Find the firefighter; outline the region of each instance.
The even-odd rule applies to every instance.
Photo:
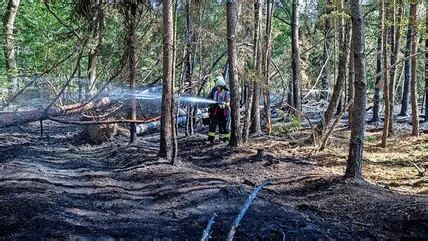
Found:
[[[210,105],[209,110],[210,122],[209,126],[208,139],[210,143],[214,143],[215,136],[217,127],[218,125],[220,136],[223,142],[228,142],[230,138],[230,93],[226,86],[226,84],[222,76],[218,76],[216,80],[216,89],[210,94],[210,98],[216,101],[217,103]]]

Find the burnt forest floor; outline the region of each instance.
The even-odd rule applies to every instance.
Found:
[[[210,145],[205,142],[205,134],[179,139],[179,155],[176,165],[172,166],[166,161],[156,157],[158,146],[158,134],[140,137],[137,144],[128,145],[126,137],[118,137],[113,141],[96,146],[86,145],[74,145],[72,140],[78,128],[50,123],[45,125],[45,136],[40,139],[37,124],[4,130],[0,134],[0,239],[39,239],[43,238],[68,239],[109,239],[113,238],[148,239],[199,240],[206,225],[213,213],[217,213],[212,236],[216,239],[223,240],[242,204],[255,185],[266,179],[272,179],[272,183],[259,193],[238,228],[236,237],[242,240],[268,239],[272,240],[321,239],[428,239],[428,190],[426,177],[420,177],[415,166],[428,168],[428,138],[426,134],[414,139],[398,133],[391,139],[389,148],[383,149],[378,147],[380,131],[367,131],[364,167],[364,181],[346,180],[342,178],[346,164],[348,131],[344,129],[335,133],[327,150],[315,153],[312,147],[301,141],[303,134],[299,133],[285,137],[255,137],[247,146],[233,149],[221,144]],[[263,149],[264,156],[256,156],[256,149]]]

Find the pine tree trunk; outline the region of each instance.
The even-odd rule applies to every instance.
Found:
[[[269,72],[270,66],[271,44],[272,19],[273,13],[273,8],[274,4],[273,0],[267,0],[267,3],[266,10],[267,8],[265,32],[264,41],[265,46],[263,54],[264,59],[263,60],[263,74],[265,82],[264,85],[265,86],[264,91],[264,106],[266,122],[265,127],[266,132],[269,136],[271,133],[271,119],[270,92],[269,88],[270,82],[269,80],[270,76]]]
[[[89,50],[88,63],[88,82],[86,88],[86,94],[89,98],[93,96],[96,91],[95,82],[97,75],[97,58],[101,47],[102,41],[102,36],[104,28],[104,14],[103,10],[101,6],[97,6],[97,14],[96,21],[94,25],[93,33],[92,37],[96,42],[95,46]]]
[[[416,76],[417,70],[417,61],[415,56],[417,47],[416,42],[417,35],[416,37],[417,19],[417,3],[411,4],[410,9],[410,19],[412,36],[411,47],[411,55],[414,55],[411,58],[411,69],[410,92],[411,99],[412,117],[412,136],[419,136],[419,117],[417,105],[417,95],[416,88],[417,74]]]
[[[172,157],[172,134],[173,130],[172,123],[172,111],[173,105],[172,98],[173,92],[172,87],[173,75],[173,41],[174,35],[173,31],[174,27],[173,22],[173,5],[172,0],[164,0],[163,3],[163,83],[162,102],[161,113],[160,136],[160,142],[159,157],[165,158],[171,161]]]
[[[253,46],[254,62],[255,78],[253,82],[252,106],[251,109],[251,121],[250,134],[258,134],[261,132],[260,111],[260,82],[261,66],[260,55],[261,57],[260,50],[260,17],[261,15],[260,0],[254,0],[254,27]]]
[[[398,51],[399,49],[401,25],[400,26],[402,11],[402,6],[401,0],[397,0],[397,2],[392,4],[391,8],[393,24],[390,28],[390,47],[391,51],[390,56],[390,62],[391,66],[395,66],[397,59]],[[393,124],[394,108],[395,93],[396,73],[396,67],[392,67],[390,70],[389,91],[389,102],[390,106],[389,123],[388,121],[389,129],[389,135],[394,134]],[[399,6],[397,12],[395,10],[395,6]]]
[[[425,129],[428,125],[428,9],[426,6],[425,11],[426,9],[425,16],[426,14],[425,24],[426,28],[425,43]]]
[[[376,78],[374,93],[373,108],[373,115],[371,121],[372,122],[377,122],[381,119],[379,119],[380,103],[380,85],[379,87],[382,78],[379,74]],[[376,67],[376,73],[378,73],[382,71],[382,38],[380,35],[378,38],[377,52]],[[381,33],[381,31],[378,32]]]
[[[8,3],[4,19],[4,51],[6,66],[6,70],[8,75],[9,85],[8,90],[9,88],[9,95],[11,96],[18,91],[18,81],[16,77],[17,67],[15,55],[15,48],[14,33],[15,19],[19,8],[20,0],[9,0]]]
[[[404,72],[404,77],[403,90],[401,103],[401,107],[400,116],[407,116],[408,114],[409,95],[410,91],[410,63],[411,61],[409,57],[410,56],[411,48],[411,42],[412,38],[411,34],[412,34],[411,24],[409,22],[408,27],[408,29],[406,39],[405,57]]]
[[[389,90],[387,70],[388,70],[387,51],[387,27],[386,29],[387,11],[386,13],[387,6],[386,1],[388,0],[383,0],[381,9],[382,11],[382,26],[381,24],[382,32],[382,44],[383,66],[383,78],[384,100],[385,110],[384,119],[384,123],[382,139],[381,144],[382,148],[387,146],[387,139],[389,135],[389,122],[390,118],[389,117],[390,113],[389,96]]]
[[[230,146],[239,146],[242,140],[241,135],[242,133],[240,129],[240,120],[239,103],[240,101],[238,76],[237,67],[237,42],[236,38],[237,12],[237,7],[236,0],[227,0],[227,4],[226,8],[227,14],[227,40],[228,52],[229,74],[229,81],[231,96],[230,109],[231,107],[231,131]]]
[[[347,98],[348,103],[354,100],[354,96],[355,92],[354,87],[354,79],[355,75],[354,64],[354,58],[352,53],[352,49],[350,49],[349,57],[348,76],[348,100]],[[353,109],[353,104],[355,103],[352,103],[349,108],[348,115],[348,128],[350,129],[352,125],[353,121],[353,114],[351,110]],[[352,46],[353,38],[352,32],[351,35],[350,46]]]
[[[185,46],[186,52],[185,61],[184,76],[185,82],[187,82],[189,87],[188,94],[191,95],[193,94],[192,87],[193,65],[192,60],[193,55],[192,40],[193,42],[192,35],[192,26],[191,11],[190,6],[191,8],[190,0],[186,0],[186,23],[185,42],[186,48]],[[186,136],[194,134],[193,126],[193,122],[194,118],[192,116],[193,109],[193,105],[190,104],[187,108],[186,126],[186,130],[185,132]]]
[[[353,31],[352,51],[354,59],[355,79],[354,77],[355,87],[355,92],[354,103],[352,112],[355,114],[353,116],[354,120],[351,129],[351,136],[349,148],[349,155],[347,160],[347,164],[345,176],[351,178],[362,178],[362,161],[363,157],[364,135],[365,125],[366,103],[365,65],[365,59],[364,46],[365,42],[364,31],[364,17],[362,7],[360,0],[351,0],[351,12],[353,27],[352,26]]]
[[[327,61],[324,68],[323,68],[321,76],[321,92],[320,99],[322,100],[326,100],[328,99],[329,77],[329,65],[328,61],[329,57],[328,56],[331,50],[330,44],[331,40],[330,34],[332,26],[330,14],[331,14],[332,5],[332,1],[331,0],[327,0],[325,4],[325,14],[327,15],[325,19],[325,23],[324,36],[325,38],[323,52],[323,57],[322,59],[324,63]]]
[[[339,47],[340,49],[338,67],[338,73],[335,85],[334,84],[332,95],[322,120],[316,127],[317,133],[315,142],[319,142],[319,137],[323,137],[324,130],[330,123],[333,117],[335,110],[339,107],[339,103],[342,98],[341,98],[343,91],[344,81],[345,83],[346,68],[348,56],[348,49],[350,38],[349,39],[350,33],[349,35],[350,25],[345,23],[345,21],[342,17],[341,23],[341,27],[339,27],[339,33],[340,42]],[[342,0],[339,8],[343,8],[344,5]]]
[[[126,10],[125,19],[126,23],[125,23],[128,28],[127,44],[128,46],[128,69],[130,89],[130,101],[129,120],[137,120],[136,107],[136,100],[135,96],[136,86],[136,77],[135,79],[137,63],[136,52],[136,30],[137,6],[134,4],[130,4],[128,9]],[[135,143],[137,135],[136,130],[136,123],[130,123],[130,143]]]
[[[298,0],[292,0],[292,12],[291,16],[292,20],[291,22],[292,28],[291,34],[292,42],[292,61],[291,65],[292,71],[293,107],[299,111],[303,110],[302,109],[301,101],[300,84],[300,57],[299,38],[299,34],[298,11],[298,7],[299,3]],[[296,117],[300,115],[296,113]]]

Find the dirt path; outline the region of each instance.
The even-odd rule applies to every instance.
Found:
[[[205,143],[203,135],[180,140],[180,156],[176,167],[156,158],[158,141],[156,137],[143,137],[136,146],[128,146],[125,139],[96,146],[74,146],[70,138],[76,132],[73,128],[55,125],[46,125],[46,133],[49,137],[39,138],[36,129],[29,127],[27,131],[13,130],[0,134],[0,225],[0,239],[21,238],[39,239],[44,237],[67,238],[81,237],[90,238],[127,238],[150,239],[159,238],[182,239],[188,238],[199,239],[210,216],[216,211],[218,215],[213,231],[213,236],[221,239],[227,232],[233,220],[254,184],[270,178],[274,183],[263,190],[248,211],[236,235],[244,239],[326,239],[330,238],[349,239],[357,237],[374,239],[395,238],[428,238],[428,199],[426,195],[400,193],[366,182],[343,181],[337,174],[337,166],[343,167],[343,163],[329,165],[299,153],[287,141],[261,138],[254,140],[250,146],[233,150],[221,144],[211,146]],[[260,158],[255,155],[258,148],[266,149],[265,157]]]

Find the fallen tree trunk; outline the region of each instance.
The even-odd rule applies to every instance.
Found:
[[[42,121],[48,119],[52,117],[57,117],[66,115],[70,115],[80,113],[84,111],[88,111],[93,109],[107,106],[111,104],[111,100],[105,97],[100,100],[90,102],[83,106],[82,107],[80,103],[76,104],[63,106],[51,108],[49,110],[45,111],[42,109],[33,110],[29,111],[9,112],[0,113],[0,128],[5,128],[13,126],[25,124],[37,121]]]

